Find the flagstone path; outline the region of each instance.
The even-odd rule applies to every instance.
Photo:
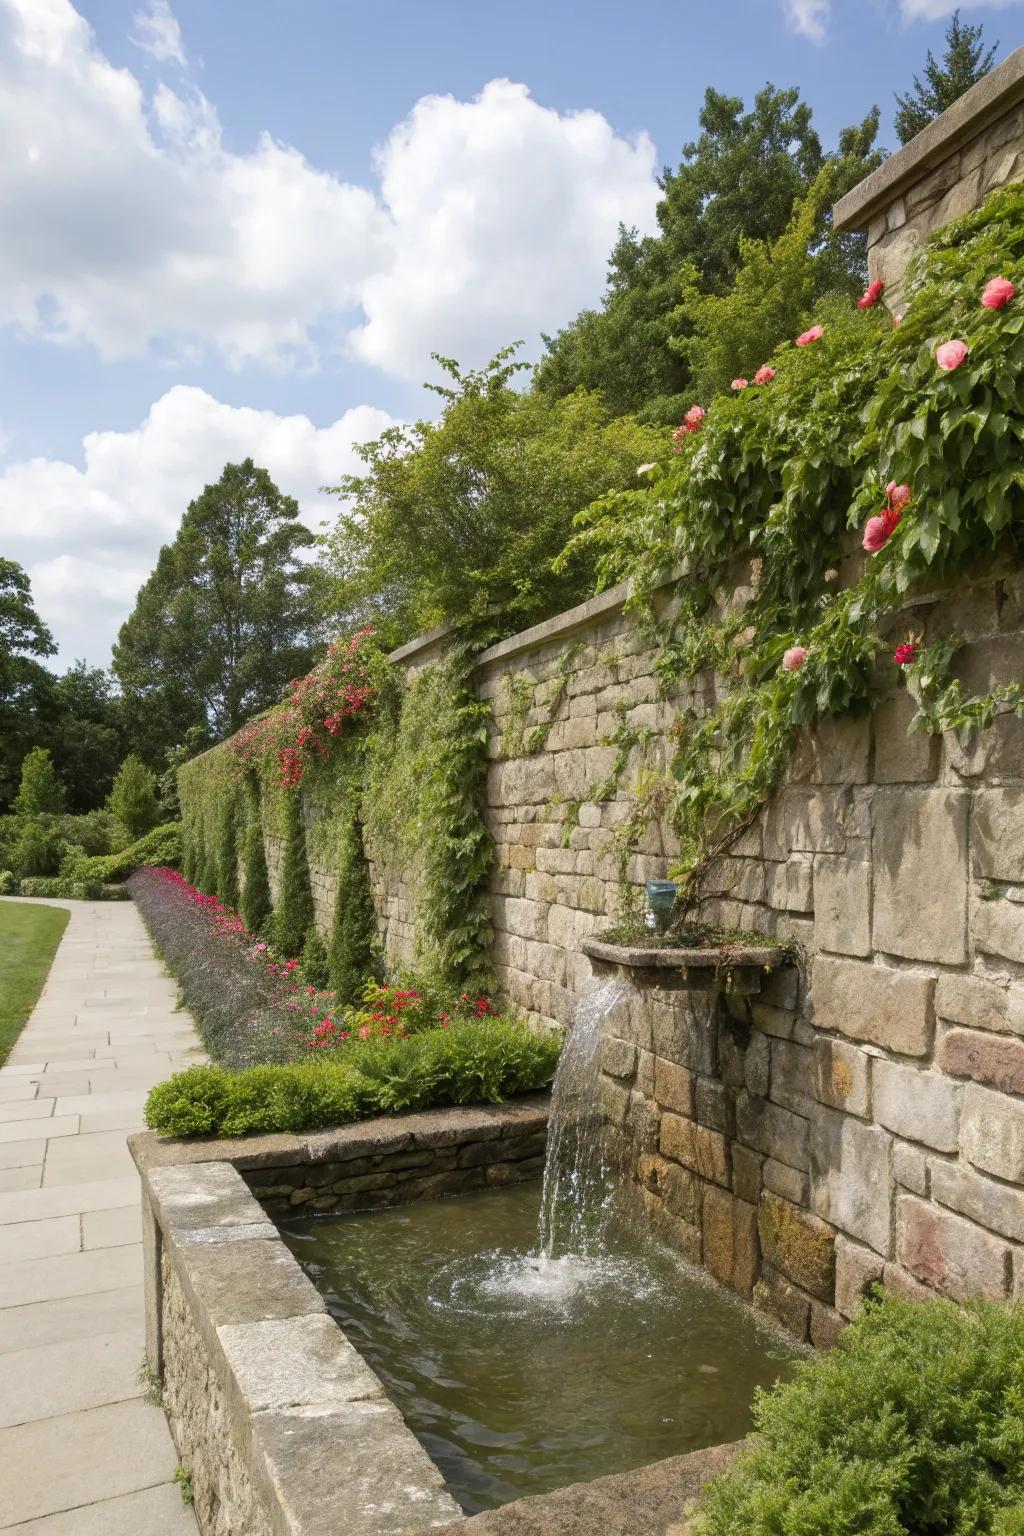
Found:
[[[72,912],[40,1000],[0,1074],[0,1527],[5,1536],[196,1536],[196,1523],[173,1479],[177,1458],[163,1411],[148,1400],[140,1372],[144,1349],[139,1180],[126,1145],[127,1133],[140,1127],[147,1089],[176,1069],[204,1057],[189,1014],[175,1011],[176,988],[157,959],[135,906],[129,902],[52,902]]]

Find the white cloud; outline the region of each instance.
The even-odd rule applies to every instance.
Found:
[[[314,529],[338,510],[338,502],[319,490],[359,465],[353,445],[377,437],[393,420],[384,412],[368,406],[354,407],[328,427],[318,428],[305,415],[281,416],[271,411],[227,406],[199,388],[176,385],[155,402],[138,428],[90,433],[83,441],[83,467],[44,457],[11,463],[0,472],[0,548],[30,571],[37,607],[60,643],[62,667],[81,654],[100,665],[109,663],[109,648],[141,585],[153,568],[160,545],[173,538],[187,504],[230,463],[250,456],[267,469],[282,491],[297,498],[305,522]]]
[[[783,0],[784,13],[792,29],[816,42],[823,42],[826,36],[827,24],[831,15],[831,0]]]
[[[167,0],[151,0],[148,8],[135,13],[133,17],[134,30],[129,38],[133,44],[151,55],[159,62],[172,62],[185,69],[187,63],[180,26]]]
[[[248,154],[225,149],[215,107],[188,82],[177,92],[161,82],[149,99],[132,72],[111,65],[69,0],[0,0],[0,141],[15,148],[0,160],[0,224],[15,235],[0,242],[0,322],[51,341],[93,344],[105,359],[138,354],[155,342],[181,357],[212,348],[234,365],[315,366],[323,354],[353,344],[359,356],[400,377],[422,378],[431,349],[481,359],[509,339],[556,327],[599,296],[619,221],[652,230],[658,194],[654,147],[646,135],[625,140],[595,111],[561,114],[533,102],[525,86],[494,80],[470,103],[435,96],[422,99],[377,152],[373,185],[347,183],[265,132]],[[172,12],[151,4],[136,35],[170,61],[181,47]]]
[[[906,21],[924,20],[929,21],[936,20],[952,14],[958,7],[962,8],[962,0],[900,0],[901,14]],[[973,0],[970,9],[989,8],[1004,9],[1012,5],[1020,4],[1022,0]]]

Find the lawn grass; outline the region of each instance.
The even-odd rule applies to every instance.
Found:
[[[67,910],[47,906],[0,902],[0,1066],[5,1061],[38,998],[70,915]]]

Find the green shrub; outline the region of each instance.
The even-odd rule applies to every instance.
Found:
[[[64,814],[59,817],[56,824],[60,838],[80,849],[90,858],[110,854],[113,850],[117,824],[111,813],[103,810],[95,810],[78,815]]]
[[[22,763],[20,787],[12,806],[16,814],[27,817],[61,812],[64,802],[64,789],[52,762],[49,749],[37,746],[27,754]]]
[[[339,867],[329,955],[330,983],[342,1002],[354,1001],[359,997],[366,978],[379,974],[379,951],[376,918],[361,824],[354,802],[344,825],[339,852]]]
[[[294,789],[285,796],[285,839],[280,894],[274,917],[275,946],[288,957],[301,956],[314,916],[301,798]]]
[[[24,819],[13,853],[14,870],[22,877],[46,876],[57,875],[63,855],[63,847],[52,818],[47,816],[37,816]]]
[[[971,1536],[1021,1536],[1024,1531],[1024,1306],[976,1302],[962,1308],[943,1300],[916,1305],[887,1297],[867,1303],[831,1353],[800,1365],[794,1380],[757,1396],[754,1415],[757,1435],[732,1471],[705,1492],[700,1536]]]
[[[70,878],[65,876],[52,877],[28,877],[21,880],[19,886],[19,894],[28,897],[46,897],[62,899],[87,900],[98,900],[106,896],[99,881]]]
[[[12,870],[0,870],[0,896],[13,894],[17,891],[18,883],[17,879]]]
[[[240,1135],[250,1131],[300,1131],[318,1129],[382,1113],[477,1102],[501,1102],[505,1097],[544,1088],[552,1081],[560,1047],[556,1036],[536,1034],[518,1020],[495,1019],[466,1022],[404,1039],[355,1043],[340,1059],[276,1066],[256,1066],[233,1072],[209,1065],[190,1068],[151,1090],[146,1107],[146,1124],[163,1135]]]
[[[220,811],[217,856],[217,874],[216,893],[222,902],[233,909],[237,909],[239,902],[237,831],[234,801],[228,794]]]
[[[91,858],[85,857],[77,850],[64,861],[61,872],[73,879],[83,879],[108,884],[126,879],[135,869],[145,866],[177,866],[181,856],[181,823],[172,823],[157,827],[121,851],[104,856]]]
[[[116,775],[108,800],[108,806],[132,840],[140,838],[155,826],[159,817],[155,776],[134,753],[123,762]]]
[[[242,915],[249,930],[254,933],[263,933],[273,912],[258,795],[249,790],[245,832],[243,847],[243,883],[240,903]]]
[[[308,985],[316,987],[320,991],[326,990],[330,981],[327,952],[315,923],[310,928],[301,954],[300,967],[303,980]]]

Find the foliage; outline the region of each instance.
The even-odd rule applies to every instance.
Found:
[[[302,804],[299,794],[292,792],[286,796],[285,831],[280,894],[274,914],[273,928],[276,947],[287,956],[301,956],[309,931],[313,925],[314,915]]]
[[[11,863],[16,873],[21,877],[48,876],[56,874],[60,866],[62,858],[62,845],[57,829],[55,818],[46,816],[21,819],[19,835],[14,845]]]
[[[895,126],[901,144],[905,144],[956,101],[992,68],[998,43],[986,51],[982,41],[983,27],[960,24],[959,8],[954,13],[945,37],[946,46],[940,64],[928,49],[923,81],[915,75],[913,90],[904,95],[896,94],[897,108]]]
[[[754,1413],[757,1433],[731,1472],[706,1490],[698,1530],[705,1536],[925,1536],[940,1532],[1021,1536],[1024,1519],[1024,1308],[977,1301],[961,1307],[939,1299],[924,1304],[886,1298],[869,1302],[830,1352],[797,1366],[795,1379],[757,1396]]]
[[[147,866],[169,866],[179,864],[182,852],[182,831],[180,823],[168,823],[156,827],[128,846],[112,854],[89,857],[80,849],[74,849],[61,865],[61,873],[77,880],[94,881],[106,885],[124,880],[139,868]]]
[[[26,877],[19,882],[19,894],[26,897],[49,898],[81,900],[97,900],[109,895],[114,898],[114,892],[106,893],[98,881],[58,875],[54,876]]]
[[[12,560],[0,558],[0,806],[8,806],[16,790],[20,766],[29,748],[49,730],[53,714],[52,679],[40,659],[55,654],[56,648],[52,636],[33,606],[30,581],[22,567]]]
[[[464,1021],[446,1031],[432,1031],[397,1041],[356,1043],[339,1060],[293,1065],[255,1067],[236,1072],[208,1066],[190,1068],[150,1090],[145,1113],[147,1126],[165,1135],[241,1135],[252,1132],[317,1130],[378,1114],[478,1102],[501,1102],[503,1098],[547,1087],[553,1076],[559,1048],[556,1038],[534,1034],[526,1025],[514,1020]]]
[[[671,564],[684,565],[673,622],[664,635],[659,670],[666,685],[687,679],[712,664],[730,681],[710,717],[679,717],[668,814],[683,847],[676,872],[693,896],[715,858],[777,787],[800,730],[815,719],[869,708],[885,634],[914,584],[960,576],[1001,550],[1019,558],[1024,506],[1018,446],[1024,434],[1019,382],[1024,355],[1024,314],[1018,302],[1001,311],[980,307],[983,286],[998,271],[1020,279],[1024,257],[1024,189],[1011,186],[933,239],[907,284],[910,309],[899,329],[890,329],[873,310],[827,309],[821,340],[801,348],[780,347],[772,382],[716,404],[698,430],[684,435],[675,454],[650,473],[648,488],[609,496],[578,518],[577,542],[586,545],[605,582],[636,577],[639,603],[649,603]],[[844,590],[837,580],[839,563],[884,499],[889,481],[909,484],[913,498],[888,541]],[[966,363],[950,374],[936,367],[935,346],[954,335],[970,348]],[[797,644],[807,655],[799,671],[782,668],[783,653]],[[723,610],[716,595],[740,588],[743,603]]]
[[[156,776],[136,754],[130,754],[121,765],[115,777],[108,799],[108,807],[131,839],[138,839],[154,827],[159,817],[156,789]]]
[[[181,818],[181,810],[177,781],[178,771],[184,764],[211,745],[209,734],[205,725],[189,727],[180,743],[165,750],[165,766],[158,779],[158,791],[162,816],[172,820]]]
[[[331,606],[344,625],[373,623],[393,645],[443,620],[463,622],[499,612],[508,631],[568,605],[590,591],[589,572],[575,573],[571,584],[553,579],[549,562],[566,540],[574,514],[606,490],[634,482],[637,463],[656,456],[662,437],[628,420],[612,419],[597,397],[580,392],[558,401],[514,390],[514,348],[505,348],[483,370],[462,371],[453,360],[439,359],[452,384],[439,389],[445,403],[440,419],[387,430],[377,441],[360,447],[365,472],[347,477],[336,490],[348,501],[325,548],[333,582]]]
[[[14,814],[29,817],[47,813],[57,813],[63,809],[65,795],[63,786],[54,767],[49,748],[34,747],[26,756],[22,764],[20,787],[13,804]]]
[[[245,829],[243,847],[243,870],[240,908],[248,929],[260,935],[266,928],[272,912],[272,904],[266,860],[258,791],[250,787],[246,797]]]
[[[329,953],[329,981],[338,998],[345,1002],[356,997],[365,980],[379,973],[380,962],[376,918],[357,796],[351,796],[337,854],[337,884]]]
[[[8,869],[0,869],[0,896],[5,896],[17,893],[18,881],[13,871]]]
[[[700,137],[684,147],[680,167],[663,178],[664,197],[658,208],[659,235],[641,238],[623,229],[611,257],[607,295],[601,312],[586,311],[555,337],[545,337],[548,351],[535,374],[539,390],[555,398],[581,387],[600,391],[611,410],[639,412],[643,419],[664,423],[680,420],[691,381],[685,353],[669,349],[683,269],[690,269],[700,293],[727,293],[741,265],[741,239],[772,243],[782,235],[793,216],[795,202],[808,193],[827,161],[834,167],[836,195],[842,195],[878,165],[881,154],[873,147],[878,123],[877,111],[840,134],[836,152],[825,157],[808,108],[796,91],[765,86],[748,112],[742,100],[708,89],[700,116]],[[864,271],[864,240],[832,233],[823,206],[814,239],[821,256],[815,270],[820,283],[812,297],[859,281]],[[756,353],[769,351],[774,339],[768,335],[754,346]]]
[[[4,903],[0,907],[0,1066],[4,1062],[35,1005],[69,918],[69,912],[59,909]]]
[[[122,756],[122,726],[120,702],[113,692],[109,673],[78,660],[68,671],[52,681],[54,719],[47,736],[52,748],[55,765],[67,790],[68,803],[72,809],[83,812],[98,810],[103,804]]]
[[[301,559],[301,553],[314,538],[298,520],[298,503],[281,493],[265,470],[248,460],[226,466],[219,480],[189,504],[174,542],[161,550],[155,570],[140,590],[134,610],[121,629],[114,650],[114,669],[123,690],[127,726],[134,740],[145,744],[146,759],[157,764],[182,739],[182,728],[206,726],[217,737],[237,730],[246,720],[275,701],[289,679],[308,669],[318,634],[312,619],[311,587],[317,580],[316,568]]]
[[[226,795],[221,806],[219,837],[217,852],[217,874],[216,893],[224,904],[235,909],[239,904],[238,856],[236,810],[234,796]]]
[[[330,975],[327,951],[315,922],[310,927],[301,953],[299,970],[305,982],[319,991],[327,990],[330,982]]]

